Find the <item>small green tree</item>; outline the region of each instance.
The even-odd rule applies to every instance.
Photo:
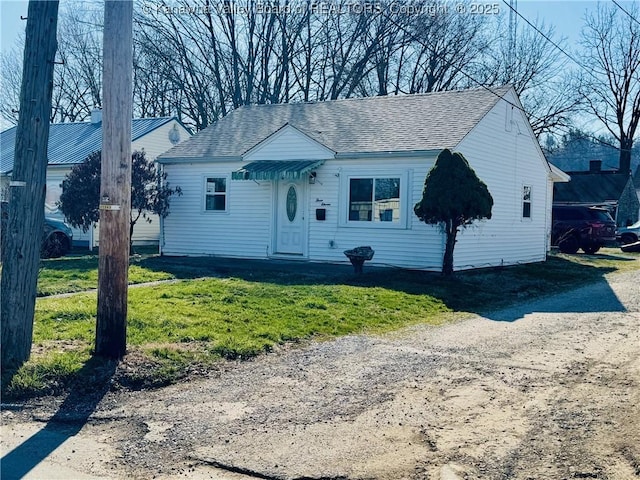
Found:
[[[445,149],[439,154],[434,166],[427,175],[421,201],[415,205],[414,212],[420,220],[428,224],[442,224],[446,235],[446,245],[443,259],[442,274],[447,275],[453,274],[453,254],[457,235],[460,227],[464,228],[479,219],[490,219],[493,203],[493,199],[485,183],[481,181],[462,154]]]
[[[101,151],[91,153],[82,163],[73,167],[62,183],[62,192],[58,205],[69,223],[73,226],[86,232],[100,218],[99,203],[101,172]],[[144,152],[135,151],[132,156],[131,203],[130,232],[130,238],[132,242],[134,225],[143,217],[148,223],[152,221],[149,214],[155,214],[163,218],[169,214],[169,204],[171,195],[182,195],[180,187],[171,188],[166,181],[166,173],[161,173],[152,162],[147,161]]]

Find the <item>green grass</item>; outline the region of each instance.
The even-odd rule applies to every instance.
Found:
[[[36,356],[35,361],[29,361],[18,370],[11,380],[6,392],[12,397],[22,397],[36,394],[41,395],[57,393],[64,389],[65,385],[72,383],[76,378],[78,373],[90,359],[90,353],[88,348],[81,348],[63,352],[54,350]]]
[[[612,249],[601,255],[554,255],[545,263],[456,273],[451,279],[432,273],[387,269],[365,269],[365,274],[356,276],[349,271],[314,273],[312,268],[290,271],[275,264],[269,269],[234,268],[234,276],[224,274],[229,269],[210,259],[178,259],[147,257],[132,265],[130,277],[139,281],[172,278],[184,279],[175,283],[130,288],[127,339],[129,351],[114,378],[117,384],[135,388],[163,385],[200,371],[206,371],[222,359],[245,359],[272,350],[278,345],[313,338],[327,338],[355,333],[383,333],[418,323],[438,325],[466,312],[483,312],[537,296],[553,293],[598,280],[610,272],[640,268],[640,255],[620,255]],[[87,386],[86,374],[95,379],[105,379],[85,367],[94,343],[96,307],[96,292],[62,297],[38,298],[34,328],[34,354],[10,381],[3,381],[3,395],[24,396],[63,391],[79,384]],[[70,277],[80,277],[95,289],[96,258],[70,258],[45,264],[50,266],[47,281],[50,292],[79,287],[85,283],[68,284]],[[210,278],[197,278],[207,274]]]
[[[237,278],[217,279],[213,278],[129,290],[128,345],[137,347],[153,344],[185,344],[191,342],[207,342],[211,352],[227,358],[246,358],[271,349],[275,344],[317,336],[335,336],[358,332],[381,332],[418,322],[440,323],[444,320],[441,314],[450,311],[443,302],[427,294],[412,294],[385,288],[347,285],[281,285],[265,282],[253,282]],[[41,299],[37,302],[34,335],[36,342],[55,341],[77,341],[89,346],[94,340],[96,305],[96,294],[78,294],[71,297]]]
[[[96,289],[98,282],[98,257],[95,253],[79,256],[71,256],[50,260],[42,260],[38,277],[38,296],[46,296],[64,293],[70,293]],[[135,284],[175,278],[171,273],[155,270],[138,265],[135,257],[131,263],[129,270],[129,284]]]

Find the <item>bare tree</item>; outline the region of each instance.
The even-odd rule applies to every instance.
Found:
[[[509,43],[504,30],[493,16],[458,14],[444,1],[385,0],[378,2],[343,0],[321,3],[304,0],[256,1],[169,0],[138,9],[135,15],[134,48],[134,115],[139,117],[176,115],[185,123],[200,130],[241,105],[298,101],[315,101],[362,96],[430,92],[470,86],[513,83],[522,99],[537,134],[567,123],[575,105],[575,97],[568,94],[567,82],[555,82],[551,79],[564,67],[545,40],[534,32],[520,29],[516,55],[508,56]],[[64,62],[56,72],[52,118],[57,121],[79,121],[85,119],[93,107],[101,105],[101,4],[93,2],[87,7],[74,3],[62,12],[59,61]],[[19,62],[2,56],[3,76],[11,80]],[[15,101],[0,102],[0,114],[14,121]],[[11,101],[15,87],[0,92]]]
[[[133,107],[135,115],[142,118],[170,116],[177,112],[180,101],[180,96],[171,80],[171,72],[165,63],[156,64],[153,58],[140,52],[137,48],[134,52],[133,62],[134,66],[133,99],[134,103]]]
[[[402,71],[412,42],[412,36],[409,30],[410,16],[397,14],[387,10],[373,21],[373,35],[378,39],[379,47],[373,54],[373,61],[375,68],[368,80],[369,85],[363,85],[363,88],[369,88],[369,94],[381,95],[396,94],[400,93],[404,76]]]
[[[479,15],[465,15],[448,10],[437,15],[431,15],[425,14],[417,16],[413,28],[413,34],[415,39],[411,64],[411,71],[407,78],[407,88],[409,93],[427,92],[449,90],[468,81],[466,76],[488,46],[489,40],[485,32],[487,24],[487,17]]]
[[[630,172],[631,152],[640,116],[640,25],[637,21],[640,11],[635,3],[628,6],[627,14],[611,4],[599,4],[596,13],[587,15],[582,35],[582,45],[584,49],[581,56],[583,65],[588,65],[589,73],[584,76],[584,84],[582,91],[589,112],[602,122],[620,145],[620,172]]]
[[[530,23],[525,20],[519,22],[513,39],[504,22],[500,21],[494,31],[491,42],[493,48],[486,50],[473,75],[487,85],[498,85],[511,84],[519,95],[536,136],[556,131],[560,127],[570,127],[573,116],[580,110],[581,96],[578,91],[578,83],[570,70],[570,60],[560,49],[567,51],[566,40],[556,36],[554,28],[536,20]]]
[[[18,124],[18,113],[20,97],[20,92],[22,80],[22,61],[20,57],[22,49],[16,46],[6,52],[0,52],[0,72],[2,89],[0,87],[0,115],[5,122],[11,125]]]
[[[95,18],[101,14],[100,5],[92,2],[79,2],[66,5],[60,12],[60,21],[58,27],[58,48],[55,61],[58,66],[54,71],[52,105],[50,117],[51,122],[81,121],[89,116],[92,109],[101,105],[101,21]],[[0,114],[7,123],[16,124],[20,89],[22,78],[22,53],[24,49],[24,40],[20,38],[13,49],[0,54],[0,75],[3,87],[0,91]]]
[[[70,121],[81,121],[88,117],[93,109],[102,106],[102,18],[102,5],[88,2],[81,4],[68,4],[62,12],[59,30],[59,48],[58,59],[61,64],[55,80],[54,96],[56,100],[52,114],[52,118],[59,122]]]
[[[198,131],[227,112],[224,69],[226,66],[217,50],[219,46],[217,38],[219,32],[214,22],[215,16],[212,8],[197,4],[203,8],[196,9],[193,15],[174,15],[171,8],[158,8],[146,13],[140,13],[135,17],[136,29],[135,47],[138,56],[137,65],[144,57],[146,68],[145,77],[161,76],[166,82],[164,88],[169,88],[174,109],[180,118],[187,117],[186,123],[194,125]],[[183,8],[188,8],[189,4],[183,4]]]
[[[341,15],[328,16],[322,31],[328,47],[326,54],[328,68],[323,73],[324,92],[323,99],[349,98],[367,75],[375,69],[375,65],[373,61],[375,52],[380,49],[385,24],[378,23],[378,27],[383,27],[380,31],[370,34],[372,28],[375,28],[375,19],[380,17],[382,13],[371,9],[364,9],[360,11]],[[344,1],[342,9],[348,9],[348,3]]]

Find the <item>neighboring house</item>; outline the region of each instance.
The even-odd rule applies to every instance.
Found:
[[[616,170],[620,168],[620,153],[619,149],[613,145],[614,141],[610,144],[597,140],[593,137],[585,136],[579,132],[570,132],[563,141],[563,146],[559,148],[552,148],[552,151],[547,155],[547,159],[562,170],[566,172],[573,171],[588,171],[591,167],[590,162],[594,159],[601,160],[601,170]],[[640,166],[640,147],[636,141],[631,153],[631,170],[634,171]]]
[[[636,189],[636,195],[640,205],[640,165],[637,166],[633,179],[634,185]],[[639,208],[639,218],[640,216],[640,206]]]
[[[599,206],[607,208],[616,222],[617,226],[624,226],[637,222],[639,213],[640,203],[632,175],[620,173],[617,170],[601,170],[601,161],[593,160],[590,164],[590,171],[567,172],[571,178],[570,183],[556,184],[554,188],[554,204],[569,204],[595,206]]]
[[[569,179],[560,170],[549,167],[512,87],[411,95],[376,97],[319,102],[249,106],[241,107],[158,158],[172,184],[181,186],[183,195],[172,200],[170,215],[164,220],[160,251],[167,255],[211,255],[248,258],[286,258],[328,262],[348,262],[342,251],[358,246],[370,246],[376,251],[371,264],[440,271],[445,239],[440,228],[419,222],[412,209],[421,198],[425,178],[443,147],[462,152],[479,177],[486,183],[495,201],[491,220],[477,222],[459,235],[455,253],[455,269],[461,269],[543,261],[549,247],[553,182]]]
[[[93,111],[90,122],[51,124],[48,145],[47,190],[45,202],[45,211],[48,216],[64,219],[62,213],[58,210],[57,203],[60,197],[62,182],[73,166],[83,161],[90,153],[100,150],[102,142],[101,111]],[[158,155],[191,136],[191,132],[184,127],[175,117],[132,119],[132,151],[145,151],[147,160],[153,161]],[[13,167],[16,127],[0,132],[0,184],[3,198],[5,196]],[[135,224],[133,239],[135,244],[157,244],[159,239],[160,223],[158,216],[151,216],[153,222],[149,223],[142,218]],[[74,244],[98,245],[99,230],[97,226],[84,233],[81,229],[74,229]]]

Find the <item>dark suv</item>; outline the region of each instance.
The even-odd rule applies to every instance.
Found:
[[[595,253],[603,246],[616,243],[616,225],[608,211],[602,208],[583,206],[566,206],[553,205],[551,245],[557,245],[561,252],[573,254],[580,248],[586,253],[591,254]]]
[[[61,221],[50,217],[45,217],[44,221],[41,248],[41,258],[56,258],[65,255],[71,249],[73,234],[71,228]],[[1,248],[4,249],[4,245],[5,231],[7,227],[8,217],[8,203],[3,200],[0,204],[0,217],[1,221],[0,230],[0,240]]]

